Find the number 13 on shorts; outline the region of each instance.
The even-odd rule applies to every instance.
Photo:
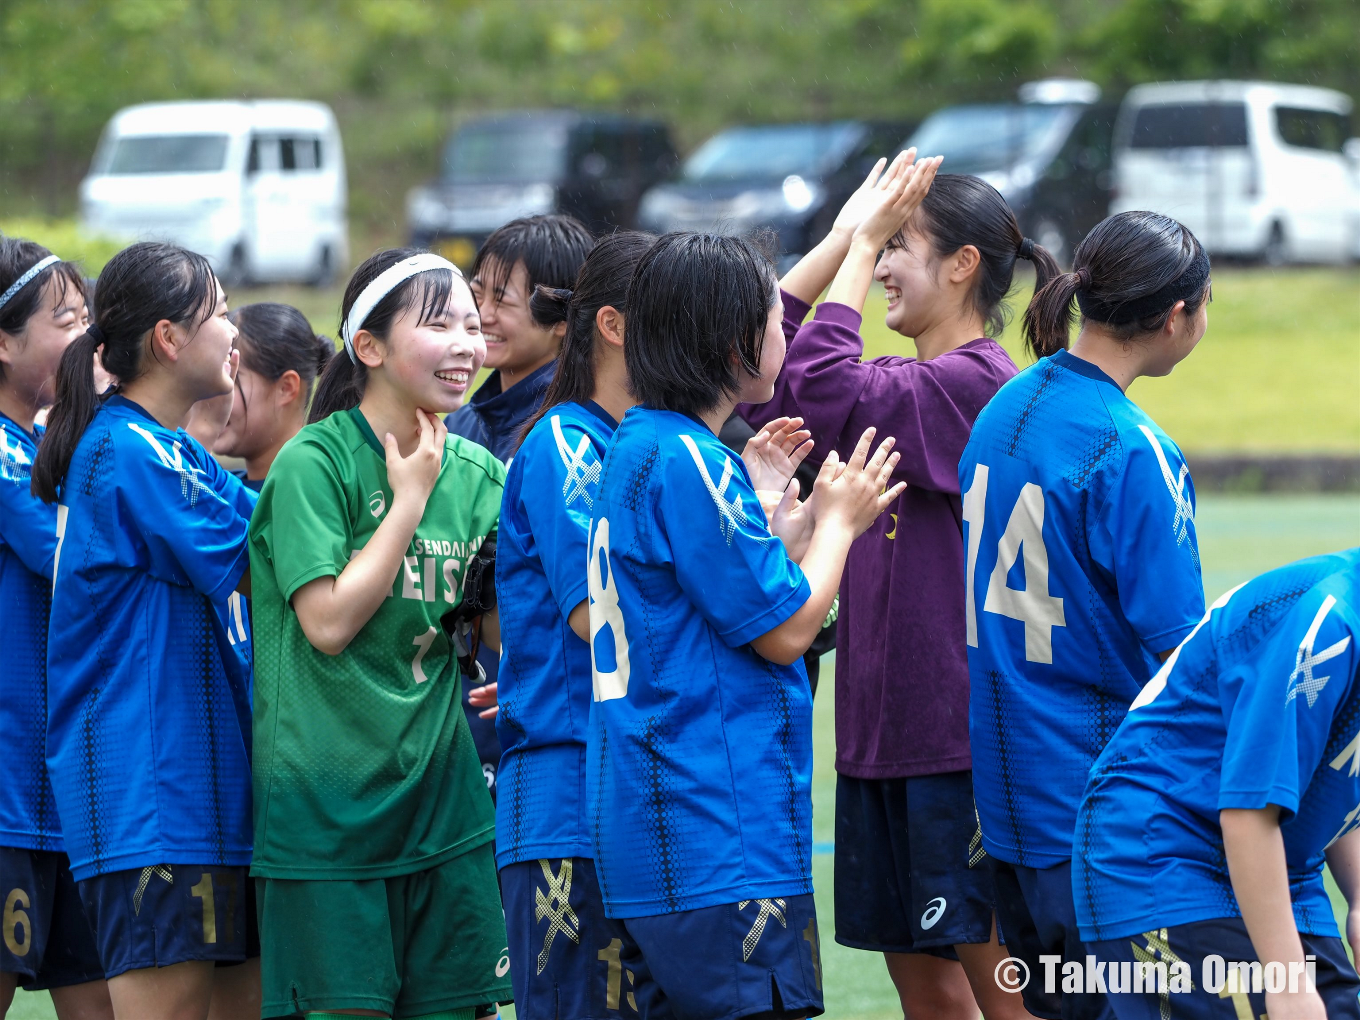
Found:
[[[1053,663],[1052,635],[1054,627],[1066,627],[1063,600],[1049,592],[1049,560],[1043,537],[1045,506],[1042,488],[1030,481],[1021,486],[995,550],[981,548],[988,507],[989,466],[978,462],[971,485],[963,497],[963,520],[968,526],[966,546],[966,633],[968,646],[978,647],[978,598],[975,583],[980,559],[984,570],[991,565],[981,610],[1024,622],[1025,660],[1049,664]],[[1006,581],[1018,558],[1023,561],[1024,589],[1010,588]]]

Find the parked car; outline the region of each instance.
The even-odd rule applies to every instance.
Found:
[[[1117,191],[1111,210],[1148,209],[1174,216],[1191,229],[1212,254],[1260,258],[1271,264],[1298,261],[1341,261],[1355,256],[1358,231],[1355,169],[1344,153],[1351,131],[1351,99],[1340,92],[1316,87],[1261,82],[1202,81],[1145,85],[1132,88],[1123,102],[1115,133],[1115,171]]]
[[[646,189],[672,171],[677,159],[667,128],[662,122],[621,116],[562,110],[517,112],[472,120],[457,130],[446,145],[440,179],[410,192],[406,205],[411,244],[439,251],[457,264],[468,266],[482,242],[495,229],[516,217],[553,212],[568,213],[585,222],[594,232],[635,226],[639,198]]]
[[[333,112],[322,103],[280,100],[248,102],[195,101],[143,104],[120,110],[107,125],[80,191],[82,225],[89,231],[129,239],[162,239],[204,254],[226,280],[329,282],[348,259],[346,174],[340,135]]]
[[[686,160],[676,178],[656,186],[644,196],[639,213],[640,226],[650,231],[711,230],[742,233],[769,228],[778,234],[782,271],[824,237],[845,199],[860,184],[878,156],[893,154],[910,126],[900,122],[849,121],[756,125],[729,128],[708,139]]]
[[[1013,209],[1023,232],[1053,253],[1060,263],[1069,264],[1074,247],[1096,223],[1107,216],[1112,189],[1111,138],[1117,106],[1099,102],[1100,90],[1094,83],[1069,79],[1050,79],[1021,86],[1018,103],[961,105],[945,108],[929,116],[908,140],[923,155],[944,155],[941,172],[977,175],[996,187]]]

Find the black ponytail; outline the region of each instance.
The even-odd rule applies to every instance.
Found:
[[[362,328],[383,342],[387,340],[393,323],[419,304],[421,325],[438,317],[448,305],[454,284],[452,271],[447,269],[430,269],[410,277],[383,297],[361,323],[355,324],[355,332]],[[329,359],[318,382],[308,418],[309,423],[320,421],[335,412],[357,407],[362,399],[367,381],[367,368],[344,350]],[[343,295],[340,324],[342,334],[346,319],[365,288],[385,270],[410,257],[421,254],[421,250],[410,248],[382,249],[363,262],[352,275]]]
[[[102,366],[123,385],[139,377],[148,334],[162,319],[185,327],[192,334],[212,314],[217,302],[217,281],[205,257],[168,243],[144,242],[126,247],[108,262],[97,280],[94,303],[96,323],[65,350],[57,370],[56,397],[32,468],[32,492],[46,503],[57,502],[74,451],[98,408],[101,399],[94,389],[93,357],[99,349]]]
[[[1026,258],[1034,264],[1037,290],[1060,272],[1056,261],[1047,250],[1024,237],[1012,210],[996,188],[976,176],[957,174],[936,175],[919,209],[919,225],[930,241],[934,255],[941,259],[970,244],[979,250],[980,262],[971,294],[972,303],[982,319],[988,336],[998,338],[1004,331],[1009,313],[1003,302],[1011,287],[1017,258]],[[904,246],[900,233],[889,246]]]
[[[567,402],[583,403],[590,399],[595,389],[596,315],[601,308],[611,306],[627,316],[629,283],[636,267],[655,241],[655,236],[641,232],[621,231],[602,238],[591,250],[582,264],[574,290],[537,286],[530,303],[531,312],[540,326],[548,327],[562,321],[567,324],[554,376],[539,408],[521,428],[520,443],[551,407]]]
[[[0,330],[16,337],[24,332],[30,320],[39,309],[46,284],[54,279],[61,288],[63,300],[70,287],[85,300],[84,280],[76,264],[62,261],[50,264],[26,283],[0,308]],[[30,240],[0,236],[0,294],[4,293],[24,275],[40,262],[52,254],[47,248]],[[0,363],[0,379],[4,378],[4,366]]]
[[[1023,332],[1026,345],[1036,360],[1067,348],[1075,301],[1079,304],[1082,320],[1096,322],[1122,342],[1163,329],[1176,302],[1184,300],[1186,314],[1194,315],[1208,295],[1209,259],[1198,239],[1185,226],[1170,217],[1151,212],[1129,211],[1104,219],[1076,246],[1071,273],[1060,274],[1037,290],[1024,316]]]

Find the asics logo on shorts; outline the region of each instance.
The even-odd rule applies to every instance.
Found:
[[[749,961],[764,931],[769,918],[774,917],[784,928],[788,926],[783,911],[787,909],[785,899],[756,899],[759,912],[750,930],[743,940],[743,961]],[[748,900],[738,903],[738,912],[744,910],[752,901]]]
[[[559,931],[579,945],[579,919],[569,904],[569,897],[572,879],[572,861],[568,858],[563,858],[556,876],[552,872],[551,861],[540,858],[539,863],[547,883],[547,890],[535,887],[535,923],[547,918],[549,922],[542,949],[537,960],[537,973],[541,975],[547,964],[553,942]]]
[[[923,930],[929,930],[936,924],[946,911],[948,901],[943,897],[935,897],[927,903],[927,908],[921,918],[920,925]]]

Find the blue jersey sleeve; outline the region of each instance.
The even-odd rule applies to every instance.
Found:
[[[0,462],[0,542],[9,547],[29,571],[51,580],[53,573],[53,560],[56,547],[56,506],[44,503],[30,492],[30,464],[18,464],[17,458],[10,457],[15,463]],[[6,438],[0,429],[0,443]],[[1,458],[10,451],[0,451]]]
[[[587,538],[602,469],[601,459],[586,431],[554,415],[550,420],[552,449],[546,437],[541,437],[534,452],[533,471],[526,471],[523,478],[536,478],[531,491],[523,487],[519,489],[520,510],[529,525],[555,604],[564,618],[587,597]],[[552,485],[545,484],[550,476]]]
[[[146,544],[149,574],[166,582],[190,586],[216,603],[225,603],[248,567],[247,530],[254,495],[242,496],[248,490],[219,467],[192,439],[176,438],[134,423],[127,425],[132,434],[121,438],[115,482],[119,516]]]
[[[1282,808],[1285,819],[1298,810],[1300,799],[1323,758],[1335,716],[1348,700],[1358,664],[1354,630],[1334,597],[1321,586],[1302,598],[1248,664],[1240,667],[1237,700],[1232,704],[1224,753],[1218,808],[1258,809],[1274,803]],[[1347,763],[1338,761],[1331,764],[1338,769]]]
[[[665,477],[659,493],[658,508],[673,557],[678,582],[696,608],[730,647],[739,647],[772,630],[795,613],[810,596],[810,588],[800,568],[789,559],[781,542],[770,534],[759,501],[740,460],[711,444],[680,434],[677,448],[668,450]]]
[[[1186,637],[1204,614],[1205,604],[1194,520],[1194,491],[1187,467],[1176,445],[1142,424],[1120,437],[1127,446],[1122,469],[1112,484],[1089,537],[1093,560],[1113,578],[1122,611],[1148,653],[1157,654],[1174,648]]]

